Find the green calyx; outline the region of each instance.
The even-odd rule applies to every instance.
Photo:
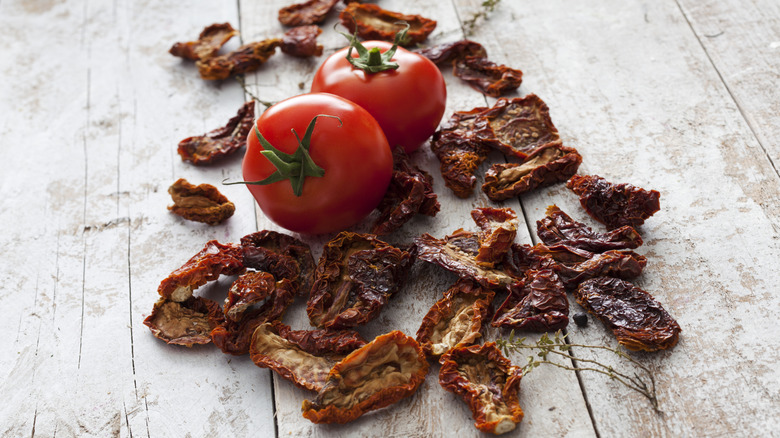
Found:
[[[350,44],[346,57],[347,61],[355,67],[363,70],[369,73],[375,73],[387,70],[400,68],[398,64],[390,61],[394,56],[399,44],[402,44],[407,38],[407,33],[410,27],[408,23],[403,22],[404,28],[395,35],[393,45],[390,49],[383,53],[376,47],[368,49],[357,39],[357,32],[353,35],[339,32],[349,40]],[[355,58],[352,55],[353,49],[357,51],[359,57]]]

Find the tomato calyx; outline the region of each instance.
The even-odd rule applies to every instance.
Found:
[[[402,22],[406,26],[396,34],[391,48],[382,53],[378,47],[368,49],[357,39],[357,32],[353,35],[339,32],[349,40],[350,44],[346,57],[347,61],[354,67],[365,71],[369,73],[375,73],[392,69],[398,69],[399,65],[391,61],[397,50],[399,44],[403,42],[407,37],[407,33],[410,27],[408,23]],[[352,56],[353,48],[360,55],[356,58]]]

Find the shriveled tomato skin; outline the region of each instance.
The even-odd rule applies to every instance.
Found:
[[[282,152],[293,154],[298,145],[293,128],[302,139],[310,122],[316,115],[331,115],[340,118],[319,117],[314,128],[309,150],[312,160],[326,171],[324,177],[305,177],[301,196],[295,196],[290,181],[286,180],[266,185],[247,185],[265,215],[275,223],[291,231],[307,234],[319,234],[342,230],[354,225],[370,213],[379,203],[387,190],[392,172],[392,153],[382,130],[377,122],[366,110],[343,98],[325,93],[312,93],[292,97],[269,108],[256,120],[256,127],[265,139]],[[263,149],[253,130],[248,136],[247,149],[243,163],[244,181],[261,181],[277,170],[261,153]]]
[[[398,69],[372,73],[368,73],[351,65],[346,59],[347,49],[343,49],[330,56],[320,67],[313,78],[312,92],[325,92],[338,95],[356,103],[364,108],[375,117],[383,129],[392,148],[401,145],[408,154],[419,148],[436,130],[442,118],[446,105],[446,88],[444,79],[438,67],[427,58],[399,47],[391,60],[399,65]],[[382,53],[391,48],[392,44],[382,41],[367,41],[362,44],[368,49],[378,47]],[[357,53],[353,50],[352,57],[357,57]]]

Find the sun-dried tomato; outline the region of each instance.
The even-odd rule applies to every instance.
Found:
[[[491,138],[497,140],[489,144],[508,156],[513,156],[524,159],[533,151],[542,145],[559,139],[559,134],[552,122],[547,105],[537,96],[532,93],[522,98],[507,99],[502,97],[488,110],[480,114],[476,124],[478,128],[491,130]],[[486,126],[479,126],[486,123]]]
[[[233,153],[246,145],[246,138],[254,123],[254,101],[250,101],[243,104],[236,115],[229,120],[226,126],[211,131],[201,136],[190,137],[181,141],[178,146],[178,152],[183,161],[188,161],[195,165],[206,165]]]
[[[477,345],[453,349],[441,359],[442,365],[439,375],[439,383],[444,389],[461,397],[471,410],[477,428],[482,431],[497,434],[502,434],[513,430],[523,418],[523,412],[519,404],[518,395],[522,372],[521,367],[513,366],[509,360],[503,356],[495,344],[491,342],[481,346]]]
[[[480,235],[480,247],[476,259],[479,262],[492,266],[502,261],[510,247],[513,243],[517,233],[518,221],[516,214],[512,209],[507,208],[499,209],[487,207],[472,210],[471,215],[473,219],[482,231]]]
[[[535,150],[521,163],[506,163],[494,164],[485,175],[485,181],[482,187],[483,192],[492,200],[497,202],[516,197],[532,190],[558,182],[565,181],[575,174],[582,161],[581,155],[574,148],[564,147],[560,141],[555,141],[541,146]]]
[[[173,301],[162,297],[155,303],[152,313],[144,320],[144,324],[149,327],[154,336],[169,344],[182,345],[189,347],[195,344],[206,344],[212,341],[210,334],[213,328],[224,322],[224,316],[218,303],[202,297],[191,297],[181,302]]]
[[[437,22],[419,15],[411,15],[385,10],[374,4],[367,4],[351,3],[341,12],[339,17],[342,25],[346,27],[352,33],[365,40],[380,40],[393,42],[396,35],[405,25],[399,22],[405,22],[409,27],[405,39],[399,43],[403,46],[410,46],[420,43],[425,40],[436,27]]]
[[[297,282],[299,293],[307,296],[311,290],[315,266],[311,250],[308,244],[294,237],[274,231],[262,230],[242,237],[241,244],[243,251],[243,263],[248,268],[270,273],[277,279],[286,278]]]
[[[228,23],[222,23],[220,24],[213,24],[207,27],[201,32],[197,41],[183,42],[185,43],[178,42],[173,45],[169,51],[172,55],[183,58],[195,61],[213,56],[225,43],[239,33]]]
[[[313,326],[329,328],[348,328],[358,326],[376,317],[391,296],[399,290],[414,259],[411,253],[388,244],[371,235],[348,232],[342,232],[325,245],[315,272],[315,280],[307,306],[307,313]]]
[[[608,250],[631,249],[641,246],[643,241],[638,232],[632,226],[624,226],[605,233],[594,232],[591,228],[582,223],[575,221],[555,205],[547,206],[546,217],[537,222],[537,236],[547,245],[561,244],[593,252],[603,252]]]
[[[429,59],[437,65],[451,65],[457,60],[466,58],[468,56],[487,57],[487,53],[483,46],[476,42],[468,40],[461,40],[454,42],[441,44],[434,46],[415,50],[415,52]]]
[[[310,330],[292,330],[287,326],[279,322],[261,324],[254,332],[249,351],[252,361],[258,366],[271,369],[287,380],[302,388],[314,391],[320,391],[325,383],[332,367],[352,351],[365,345],[365,340],[356,332],[351,330],[337,331],[328,329]]]
[[[495,293],[470,279],[460,279],[444,293],[444,297],[435,303],[424,317],[415,337],[428,357],[438,357],[453,348],[474,344],[481,335],[482,324],[490,311],[490,305]]]
[[[499,65],[481,56],[466,56],[454,62],[453,74],[470,85],[474,89],[486,95],[493,97],[499,97],[518,88],[522,82],[522,71],[503,65]]]
[[[547,332],[565,328],[568,324],[569,304],[563,283],[553,269],[527,270],[524,281],[510,288],[510,294],[496,312],[492,322],[492,326],[540,332]]]
[[[232,216],[235,210],[235,205],[231,202],[212,185],[208,184],[193,185],[181,177],[174,184],[169,187],[168,192],[172,198],[175,205],[167,207],[171,212],[185,219],[205,223],[211,225],[217,225]]]
[[[599,276],[606,276],[615,277],[623,279],[631,279],[640,275],[645,266],[647,261],[645,257],[632,251],[623,251],[612,250],[597,254],[586,260],[572,265],[563,264],[560,271],[560,275],[564,281],[567,288],[572,289],[584,281]],[[559,248],[563,245],[557,245],[549,248]],[[556,258],[556,254],[551,253],[553,258]]]
[[[606,277],[592,278],[580,284],[574,295],[578,303],[598,318],[613,331],[619,343],[632,350],[656,351],[674,347],[677,343],[681,329],[679,325],[657,301],[647,292],[624,280]]]
[[[223,310],[226,317],[225,321],[212,330],[211,335],[213,342],[225,353],[236,355],[240,355],[248,353],[252,335],[256,328],[263,323],[281,319],[284,313],[294,299],[296,292],[296,284],[286,278],[276,282],[271,274],[263,272],[251,271],[240,276],[231,287]]]
[[[173,272],[161,282],[158,288],[158,293],[163,297],[179,303],[191,298],[194,290],[210,281],[217,280],[220,275],[237,275],[245,269],[242,260],[242,249],[240,245],[232,244],[221,244],[214,239],[206,243],[205,247],[182,266]]]
[[[411,164],[408,156],[402,148],[396,148],[393,152],[394,169],[390,185],[384,197],[377,208],[380,213],[372,228],[372,233],[379,235],[388,234],[398,229],[414,217],[417,213],[431,216],[435,216],[441,208],[433,188],[433,181],[431,176],[426,172]]]
[[[323,32],[317,25],[296,26],[284,33],[280,47],[281,51],[288,55],[299,57],[321,56],[323,52],[323,46],[317,43],[317,36]]]
[[[372,342],[353,352],[333,367],[324,386],[313,401],[305,400],[302,407],[304,417],[315,423],[346,423],[354,420],[367,412],[385,407],[413,394],[425,379],[429,365],[419,344],[412,338],[397,330],[375,338]]]
[[[567,187],[579,195],[581,205],[591,217],[604,224],[610,229],[614,229],[627,225],[635,228],[643,224],[645,220],[660,210],[659,198],[661,194],[653,189],[649,191],[629,184],[613,184],[596,175],[574,175],[567,183]]]
[[[322,22],[326,16],[334,7],[338,2],[338,0],[309,0],[304,2],[291,5],[280,9],[278,13],[278,19],[281,24],[288,26],[295,26],[310,25]]]
[[[275,53],[275,49],[281,45],[283,39],[273,38],[243,45],[236,50],[227,54],[198,60],[196,65],[201,76],[204,80],[222,80],[237,75],[254,71],[258,69],[264,63]]]
[[[525,273],[531,270],[559,269],[558,263],[548,254],[543,254],[533,249],[536,247],[526,244],[512,244],[503,261],[502,267],[506,273],[517,279],[524,279]]]

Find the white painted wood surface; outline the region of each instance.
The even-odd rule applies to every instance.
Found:
[[[218,228],[190,223],[169,215],[167,187],[180,176],[198,183],[240,178],[240,156],[203,169],[182,163],[175,151],[178,140],[222,126],[245,99],[236,82],[207,83],[199,79],[195,67],[166,53],[172,42],[193,38],[206,24],[228,21],[240,28],[244,43],[281,34],[275,13],[287,0],[225,2],[0,0],[0,42],[6,51],[0,61],[0,143],[4,157],[0,185],[0,239],[5,253],[0,271],[3,338],[0,342],[0,436],[478,436],[465,405],[437,385],[437,364],[415,396],[344,426],[313,425],[300,416],[300,403],[312,395],[254,366],[247,357],[227,357],[211,346],[188,349],[167,346],[152,337],[142,322],[156,299],[157,283],[213,238],[227,243],[257,229],[280,229],[263,217],[245,187],[219,186],[237,206],[237,214]],[[534,92],[546,101],[564,141],[584,155],[583,171],[661,191],[662,210],[642,227],[648,266],[638,283],[657,297],[684,329],[679,346],[666,353],[636,355],[657,373],[662,415],[655,414],[643,398],[600,376],[540,367],[524,379],[520,396],[527,418],[511,436],[762,436],[775,434],[780,410],[780,355],[776,347],[780,244],[780,179],[772,162],[778,163],[777,78],[780,12],[774,2],[689,1],[629,2],[519,2],[504,0],[486,21],[479,21],[471,38],[485,45],[492,60],[523,69],[525,79],[517,95]],[[434,266],[418,263],[404,292],[361,332],[368,338],[395,328],[413,336],[422,317],[455,278]],[[436,218],[418,218],[388,240],[405,243],[424,231],[440,237],[460,227],[473,228],[468,211],[491,203],[478,193],[469,200],[456,199],[443,185],[434,156],[425,146],[413,160],[433,174],[443,210]],[[278,54],[247,81],[259,98],[275,101],[307,91],[320,59],[298,60]],[[434,18],[440,22],[429,43],[462,39],[460,24],[478,10],[481,0],[442,2],[382,0],[380,6]],[[505,203],[526,217],[518,242],[533,242],[534,223],[553,202],[580,221],[589,221],[572,194],[560,185]],[[447,73],[448,115],[455,111],[492,103]],[[573,341],[614,346],[614,339],[596,322],[583,329],[569,326]],[[344,45],[333,15],[322,25],[326,56]],[[300,300],[284,319],[297,329],[309,325]],[[306,238],[317,254],[329,236]],[[218,298],[228,279],[202,292]]]

